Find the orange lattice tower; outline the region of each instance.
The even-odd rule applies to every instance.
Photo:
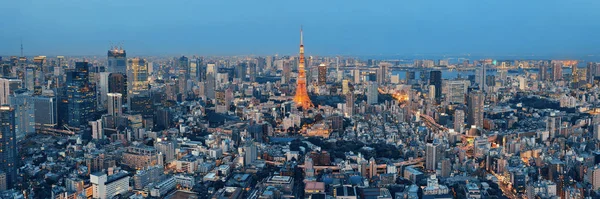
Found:
[[[307,89],[306,88],[305,65],[304,51],[303,40],[302,27],[300,30],[300,45],[299,60],[298,73],[297,84],[296,93],[294,98],[294,102],[295,102],[297,106],[300,106],[305,110],[311,107],[313,107],[313,105],[308,95]]]

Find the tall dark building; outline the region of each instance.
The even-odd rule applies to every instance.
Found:
[[[257,72],[258,74],[257,68],[257,64],[253,62],[249,62],[251,63],[248,63],[249,71],[249,81],[251,82],[255,82],[256,80],[256,76],[258,75]]]
[[[190,68],[190,63],[188,58],[184,56],[183,56],[178,59],[178,69],[185,72],[185,79],[189,79],[191,75],[189,74],[193,71]]]
[[[434,85],[435,89],[435,98],[437,102],[440,102],[441,100],[442,88],[442,82],[441,71],[431,71],[430,74],[430,85]]]
[[[548,69],[546,64],[544,63],[542,63],[539,67],[538,79],[541,81],[546,81],[548,78]]]
[[[552,63],[552,68],[551,72],[552,78],[551,76],[552,81],[556,82],[557,81],[562,80],[562,64],[558,63]]]
[[[191,66],[189,67],[195,67],[195,80],[200,82],[205,81],[206,77],[206,70],[207,72],[206,66],[203,62],[203,58],[201,57],[194,59],[191,60]]]
[[[468,102],[468,110],[467,121],[469,125],[473,125],[479,128],[483,128],[484,110],[484,95],[481,91],[477,90],[469,93]]]
[[[131,97],[131,102],[130,113],[133,114],[141,114],[143,118],[152,118],[154,113],[154,109],[152,101],[152,98],[148,95],[136,95]]]
[[[327,71],[327,66],[324,64],[320,64],[318,67],[318,85],[322,86],[326,85]]]
[[[123,104],[127,104],[128,95],[127,94],[127,76],[122,73],[110,73],[108,77],[108,93],[121,93],[122,95]]]
[[[377,70],[377,81],[379,85],[382,85],[386,83],[386,78],[388,70],[387,71],[387,66],[382,64],[382,66],[381,64]]]
[[[587,83],[592,84],[593,86],[594,81],[594,77],[598,76],[598,68],[599,68],[597,64],[597,63],[590,62],[587,64],[586,79]]]
[[[67,73],[67,86],[66,90],[67,110],[67,122],[69,126],[78,127],[88,124],[88,121],[94,120],[96,102],[95,93],[95,86],[89,82],[89,66],[87,62],[76,62],[75,69],[70,69]]]
[[[245,81],[245,79],[247,71],[247,64],[245,63],[239,63],[235,68],[235,78],[238,78],[242,80],[243,81]]]
[[[109,50],[107,54],[108,56],[108,62],[106,71],[111,72],[118,72],[123,73],[125,74],[127,70],[126,55],[126,51],[121,48],[113,47],[113,48]]]
[[[407,84],[411,84],[416,78],[416,75],[414,71],[406,71],[406,82]]]
[[[17,151],[16,135],[14,127],[15,127],[15,115],[14,110],[8,106],[0,106],[0,118],[1,122],[0,127],[0,170],[6,173],[6,185],[8,189],[13,188],[17,181],[18,156]]]

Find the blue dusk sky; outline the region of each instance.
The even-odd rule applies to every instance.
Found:
[[[27,55],[104,55],[112,43],[122,43],[129,55],[246,55],[297,54],[300,24],[304,26],[306,53],[316,55],[390,56],[397,55],[450,55],[467,54],[493,56],[505,55],[600,56],[600,1],[596,0],[345,0],[311,0],[299,1],[277,0],[55,0],[0,0],[0,55],[18,55],[21,38]]]

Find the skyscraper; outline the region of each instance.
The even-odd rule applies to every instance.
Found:
[[[67,73],[66,104],[67,102],[67,122],[69,126],[76,127],[89,124],[87,123],[94,119],[96,101],[95,94],[95,87],[89,83],[89,67],[88,62],[76,62],[75,69],[69,69]]]
[[[17,185],[17,174],[18,162],[17,146],[15,130],[14,128],[15,124],[15,117],[14,110],[8,106],[1,105],[0,108],[0,144],[0,170],[6,173],[6,183],[8,189],[13,188],[16,183]]]
[[[146,60],[138,58],[128,59],[128,76],[127,74],[129,85],[128,83],[129,94],[138,93],[144,91],[148,89],[148,64]],[[186,60],[188,59],[184,57]]]
[[[284,84],[288,84],[290,83],[291,73],[291,69],[290,62],[288,61],[283,61],[282,68],[281,83]]]
[[[354,100],[355,102],[354,94],[352,92],[348,91],[345,95],[346,95],[346,104],[345,115],[348,117],[352,117],[354,113]]]
[[[454,113],[454,126],[453,124],[454,130],[455,132],[462,133],[464,127],[464,123],[465,113],[463,109],[456,109]]]
[[[377,82],[370,82],[368,83],[367,94],[367,103],[372,105],[373,104],[377,104],[378,100],[378,86]]]
[[[107,104],[108,108],[108,114],[112,115],[113,116],[120,116],[122,113],[122,94],[120,93],[108,93],[107,96],[108,96],[108,100]]]
[[[204,79],[205,70],[203,70],[202,63],[202,59],[200,58],[194,58],[190,60],[189,65],[190,75],[190,79],[192,79],[196,81],[203,81]]]
[[[126,107],[131,107],[130,100],[132,97],[148,90],[149,88],[149,83],[148,64],[146,60],[138,58],[128,59],[128,68],[127,83],[128,81],[127,87],[128,91],[127,95],[128,99],[128,106]]]
[[[107,71],[110,72],[119,72],[125,74],[127,70],[126,53],[122,48],[117,48],[116,46],[108,50],[107,54],[108,58],[108,62],[107,67],[108,65]]]
[[[10,94],[11,93],[10,88],[9,80],[5,78],[0,78],[0,105],[3,105],[8,104],[8,98]]]
[[[32,98],[34,106],[34,112],[35,124],[36,128],[56,128],[58,124],[57,113],[57,101],[55,96],[37,95],[39,96],[33,96]]]
[[[552,63],[552,81],[556,82],[562,79],[562,65],[560,63],[554,62],[556,63]]]
[[[327,66],[323,63],[318,66],[318,85],[320,86],[324,86],[326,85],[327,73]]]
[[[484,95],[480,90],[476,90],[469,93],[468,102],[468,114],[467,121],[469,125],[473,125],[479,128],[483,128],[484,104]]]
[[[253,163],[257,158],[257,151],[256,147],[252,141],[248,141],[244,147],[244,164],[247,165]]]
[[[387,66],[381,63],[377,71],[377,75],[376,80],[379,85],[383,85],[386,81],[387,71]]]
[[[183,56],[179,58],[177,64],[178,62],[178,70],[184,72],[184,75],[185,79],[189,79],[191,76],[192,71],[190,67],[190,63],[188,58],[184,56]]]
[[[547,67],[545,63],[541,63],[539,67],[538,79],[541,81],[545,81],[549,78],[548,77],[547,71],[548,73]]]
[[[551,112],[550,115],[547,120],[546,125],[546,129],[549,133],[549,137],[552,138],[560,134],[561,123],[562,123],[560,115],[559,116],[557,112]]]
[[[127,76],[122,73],[110,73],[108,77],[108,89],[107,93],[121,93],[122,95],[123,104],[127,104],[128,95],[127,94],[128,90],[127,89]]]
[[[298,74],[296,92],[294,99],[295,105],[301,107],[306,110],[311,107],[313,107],[313,105],[308,95],[306,84],[305,60],[304,53],[303,37],[302,32],[302,28],[300,31],[300,44],[299,61]]]
[[[434,141],[426,144],[426,167],[424,167],[428,170],[433,170],[435,171],[437,167],[437,164],[441,157],[440,150],[441,152],[441,148],[439,143]]]
[[[25,88],[30,91],[34,91],[35,81],[35,68],[31,67],[26,67],[24,77],[24,88]]]
[[[235,78],[239,78],[241,81],[245,81],[245,79],[247,71],[247,64],[245,63],[241,63],[237,65],[236,64],[235,71]]]
[[[586,82],[589,84],[593,84],[594,82],[594,78],[599,75],[597,72],[598,68],[597,63],[591,62],[590,61],[587,65],[586,74]]]
[[[406,71],[406,83],[408,84],[412,84],[416,78],[416,75],[414,71]]]
[[[342,94],[344,94],[344,95],[348,93],[349,91],[350,93],[350,89],[349,82],[348,80],[342,80]]]
[[[437,103],[438,101],[438,104],[441,100],[442,88],[442,82],[441,71],[431,71],[430,74],[430,85],[436,86],[435,87],[435,95],[434,97]]]
[[[252,82],[256,82],[256,78],[258,75],[257,64],[254,62],[248,62],[248,68],[249,74],[248,72],[249,77],[249,81]]]
[[[34,103],[33,104],[31,92],[18,92],[10,96],[10,107],[14,110],[15,118],[15,126],[14,128],[16,136],[17,142],[21,141],[27,136],[35,133]]]

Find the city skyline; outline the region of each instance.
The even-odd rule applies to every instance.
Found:
[[[377,4],[343,1],[321,2],[305,1],[303,6],[281,2],[179,2],[137,1],[119,2],[119,6],[97,1],[67,1],[58,5],[33,1],[23,2],[5,2],[6,10],[0,17],[11,20],[0,22],[4,30],[0,52],[4,56],[20,54],[20,44],[22,39],[26,55],[65,55],[69,56],[100,55],[113,44],[121,43],[133,56],[198,54],[222,56],[231,55],[268,55],[273,54],[294,55],[297,37],[292,37],[301,24],[310,35],[305,42],[309,47],[306,55],[389,56],[450,55],[468,54],[486,56],[528,56],[532,55],[565,58],[574,58],[600,54],[596,47],[600,42],[595,36],[600,30],[600,24],[591,19],[600,17],[593,9],[598,2],[581,0],[576,2],[553,2],[531,1],[523,3],[507,2],[436,1],[428,3],[384,1]]]

